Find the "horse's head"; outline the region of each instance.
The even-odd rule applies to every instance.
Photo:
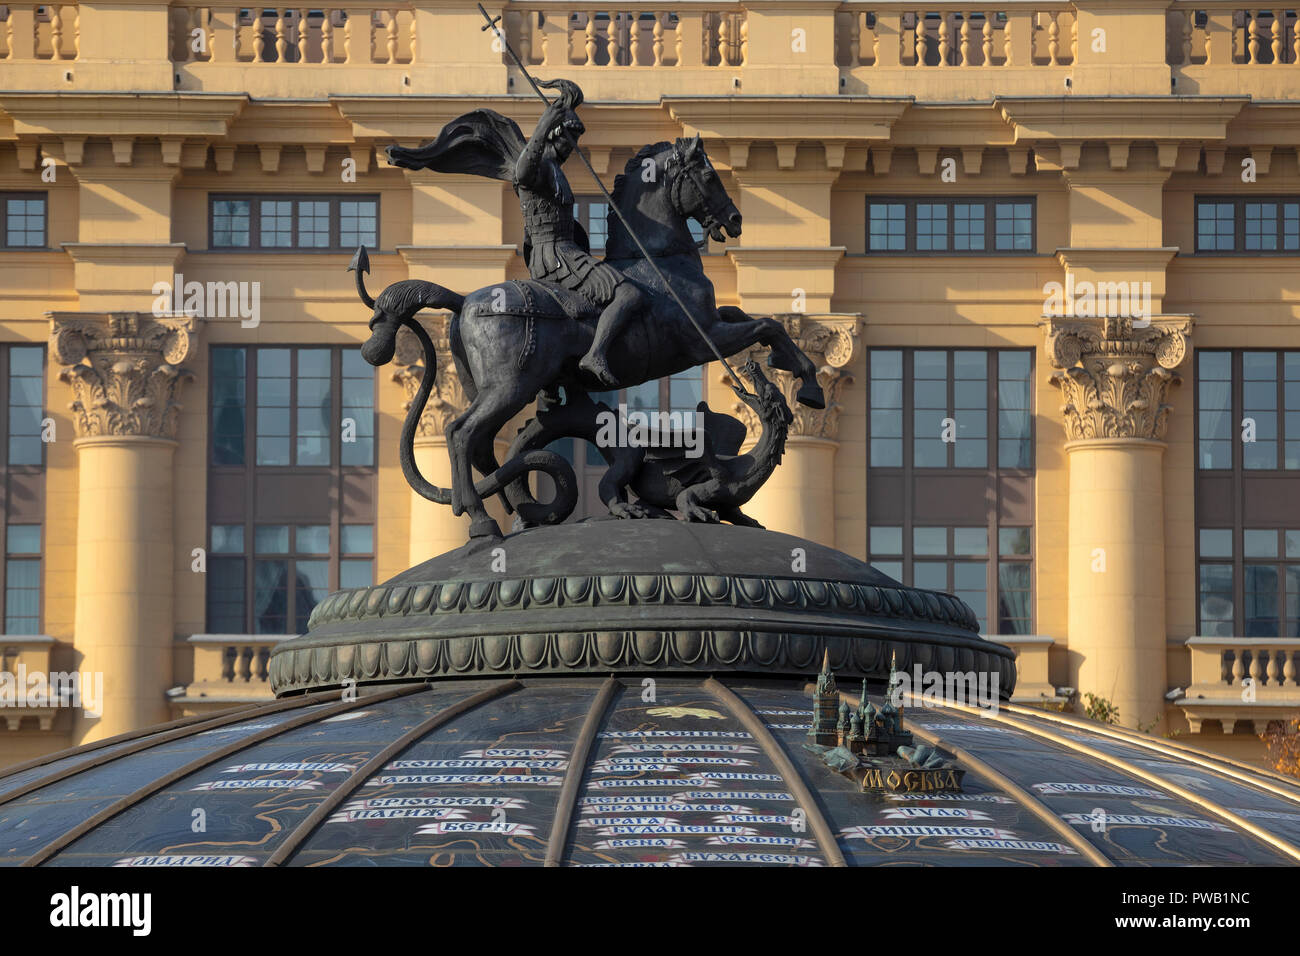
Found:
[[[708,158],[699,135],[692,138],[677,139],[671,148],[671,154],[664,166],[670,177],[669,185],[674,207],[683,217],[696,219],[716,242],[723,242],[727,236],[734,238],[741,234],[742,217]]]

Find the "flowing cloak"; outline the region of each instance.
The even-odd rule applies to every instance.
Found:
[[[516,164],[528,141],[514,121],[492,110],[478,109],[451,120],[432,143],[412,149],[390,145],[387,152],[391,165],[414,169],[431,169],[438,172],[471,174],[501,180],[520,188],[516,181]],[[572,241],[538,243],[537,248],[525,237],[524,258],[535,278],[552,281],[581,294],[598,306],[606,305],[624,276],[615,268],[594,258],[590,253],[589,240],[581,224],[574,219]]]
[[[527,142],[518,125],[512,120],[492,110],[479,109],[460,116],[448,123],[434,141],[422,147],[411,149],[394,146],[388,148],[388,156],[393,165],[414,169],[426,168],[445,173],[467,173],[514,183],[516,164]]]

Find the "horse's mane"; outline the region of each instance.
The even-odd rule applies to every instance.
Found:
[[[612,197],[615,204],[619,204],[623,198],[622,193],[627,177],[635,172],[639,172],[642,160],[656,154],[666,148],[671,148],[672,144],[668,141],[660,141],[643,147],[626,162],[624,172],[616,175],[612,192]]]

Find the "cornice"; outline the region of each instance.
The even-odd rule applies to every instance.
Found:
[[[91,93],[62,92],[58,93],[0,93],[0,110],[12,118],[14,133],[20,137],[63,136],[164,136],[223,137],[250,99],[246,94],[126,93]]]
[[[882,142],[889,139],[893,125],[914,102],[912,97],[791,97],[747,96],[743,97],[665,97],[663,101],[673,119],[682,124],[687,135],[700,135],[706,138],[754,141],[827,140],[855,143]]]
[[[1066,269],[1082,267],[1105,269],[1164,268],[1178,253],[1180,247],[1114,248],[1058,247],[1055,251],[1056,258]]]
[[[1046,140],[1103,140],[1124,139],[1140,141],[1220,141],[1226,139],[1228,123],[1249,103],[1249,97],[1067,97],[997,98],[995,104],[1006,121],[1014,126],[1016,143]]]
[[[185,243],[159,243],[153,244],[65,242],[60,245],[75,262],[122,264],[177,261],[188,251]]]
[[[398,245],[394,248],[408,265],[487,264],[499,265],[508,262],[518,251],[518,246],[511,244],[499,245]]]
[[[783,265],[796,266],[821,266],[832,265],[844,256],[847,250],[844,246],[806,248],[777,246],[769,247],[742,246],[726,249],[727,255],[739,266],[752,266],[757,267],[778,262]]]

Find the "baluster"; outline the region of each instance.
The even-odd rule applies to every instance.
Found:
[[[683,65],[684,39],[683,21],[679,15],[674,31],[675,36],[674,45],[675,66],[681,67]]]
[[[1248,48],[1247,63],[1253,65],[1259,62],[1258,57],[1261,35],[1258,19],[1257,11],[1249,10],[1247,14],[1248,20],[1247,24]]]
[[[387,64],[395,64],[397,61],[397,44],[398,40],[397,17],[397,11],[393,9],[388,10],[387,37]]]
[[[282,63],[288,61],[287,52],[288,47],[286,18],[283,10],[277,9],[277,16],[275,30],[276,41],[275,42],[276,58],[275,62]]]
[[[409,32],[410,42],[410,63],[417,63],[418,38],[417,33],[417,17],[413,9]],[[525,63],[530,62],[525,59]]]
[[[1271,651],[1266,651],[1267,663],[1265,672],[1268,679],[1268,687],[1277,687],[1279,682],[1280,668],[1276,654]]]
[[[747,65],[747,51],[749,26],[746,12],[741,15],[740,26],[740,61],[738,65],[743,66]]]
[[[241,651],[239,661],[239,668],[238,673],[244,682],[248,682],[250,680],[252,673],[251,665],[253,657],[253,648],[250,646],[244,646]]]
[[[1221,672],[1221,679],[1224,683],[1233,684],[1232,666],[1230,662],[1231,656],[1229,651],[1225,650],[1221,652],[1220,668]]]
[[[949,20],[950,14],[944,12],[940,14],[939,35],[939,44],[938,48],[939,56],[938,66],[943,67],[948,66],[948,56],[950,47],[949,40]]]
[[[1003,30],[1004,38],[1004,66],[1013,66],[1013,22],[1009,16]]]
[[[861,14],[855,10],[848,13],[849,19],[847,61],[847,67],[852,68],[859,66],[861,62],[860,54],[861,32]]]
[[[73,60],[79,59],[80,49],[80,7],[78,6],[75,11],[74,18],[74,41]]]
[[[1058,57],[1059,47],[1059,29],[1058,14],[1055,12],[1049,12],[1049,26],[1048,30],[1049,38],[1048,48],[1049,56],[1049,65],[1054,66],[1059,65]]]
[[[925,15],[924,10],[916,13],[914,45],[915,59],[915,66],[919,68],[925,66],[925,48],[926,44],[925,31]]]
[[[266,683],[269,677],[269,667],[270,647],[264,647],[259,648],[257,655],[257,666],[256,675],[259,682]]]
[[[1275,66],[1282,65],[1283,61],[1282,20],[1286,12],[1281,10],[1281,16],[1276,8],[1273,12],[1273,20],[1271,28],[1272,42],[1271,40],[1272,61]]]
[[[1261,685],[1264,674],[1263,666],[1261,660],[1261,654],[1259,651],[1252,649],[1251,654],[1251,660],[1249,672],[1256,689]]]
[[[263,62],[263,56],[265,47],[265,43],[263,31],[264,28],[263,17],[259,7],[259,11],[253,23],[254,43],[254,62]]]
[[[631,14],[630,43],[630,51],[629,66],[639,66],[641,47],[641,25],[639,13],[634,12]]]
[[[188,21],[183,39],[183,62],[199,61],[200,53],[194,49],[193,45],[197,32],[202,30],[201,14],[202,8],[195,7],[184,10],[188,15]],[[75,22],[79,25],[79,6],[78,8]]]
[[[1297,685],[1297,674],[1295,660],[1295,652],[1288,650],[1282,652],[1284,657],[1283,674],[1287,686],[1293,687]]]
[[[612,68],[618,66],[622,51],[621,32],[619,22],[619,14],[611,12],[607,28],[607,48],[608,60],[606,66]]]
[[[1243,652],[1233,652],[1233,661],[1231,669],[1231,673],[1233,679],[1231,683],[1235,686],[1241,686],[1243,679],[1246,675],[1246,670],[1243,661]]]
[[[221,674],[223,679],[228,682],[233,682],[235,675],[235,667],[238,655],[238,648],[233,646],[226,646],[223,651],[222,669]]]
[[[881,32],[879,15],[876,15],[871,28],[872,34],[872,65],[879,63],[880,53],[880,36]]]
[[[664,42],[663,37],[664,32],[663,19],[665,14],[656,12],[653,30],[653,66],[663,66],[663,60]]]
[[[597,46],[596,37],[596,21],[594,12],[588,12],[588,21],[585,33],[586,38],[585,45],[586,58],[585,65],[596,65],[596,59]]]
[[[1191,10],[1184,11],[1183,24],[1182,49],[1182,65],[1191,65],[1192,40],[1195,17],[1195,11]]]
[[[63,27],[62,22],[61,8],[57,6],[51,6],[51,33],[52,55],[52,60],[58,60],[62,58],[61,47]]]
[[[299,64],[306,64],[308,60],[308,45],[309,37],[308,12],[307,8],[300,8],[298,12],[297,41],[296,45]]]
[[[1078,60],[1078,16],[1076,11],[1073,16],[1071,26],[1071,64],[1077,64]]]
[[[322,57],[321,62],[328,64],[334,62],[332,44],[333,36],[332,9],[325,9],[321,30],[321,47]]]
[[[728,59],[727,50],[729,42],[730,24],[730,17],[726,12],[720,15],[717,40],[718,66],[724,66],[728,65]]]
[[[240,18],[239,9],[235,8],[231,13],[231,23],[233,31],[232,44],[234,62],[239,62],[242,54],[242,33],[240,23]],[[217,56],[215,45],[213,51],[214,61]]]
[[[960,31],[960,45],[959,49],[960,57],[960,61],[959,65],[966,66],[971,65],[970,56],[970,22],[968,13],[963,13]]]
[[[984,24],[982,30],[982,65],[987,66],[992,65],[993,47],[993,37],[992,18],[993,14],[986,12],[984,14]]]
[[[1300,64],[1300,15],[1297,15],[1293,28],[1293,41],[1292,45],[1293,53],[1293,63]]]
[[[535,13],[528,11],[521,13],[520,29],[519,54],[522,62],[526,65],[532,65],[532,38]],[[412,42],[414,45],[414,19],[412,25]],[[414,48],[411,58],[414,62]]]

